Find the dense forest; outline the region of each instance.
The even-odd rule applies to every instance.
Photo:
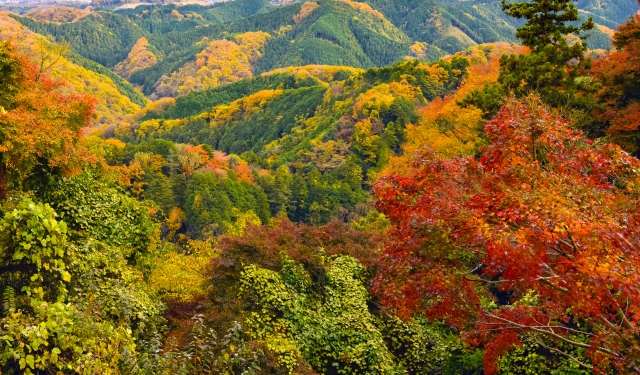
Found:
[[[425,1],[345,0],[289,1],[237,0],[209,5],[176,3],[127,6],[111,1],[83,4],[14,6],[0,16],[0,374],[189,374],[400,374],[459,375],[562,374],[640,374],[640,16],[636,0]]]

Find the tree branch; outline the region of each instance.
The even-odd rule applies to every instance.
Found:
[[[541,346],[551,351],[559,354],[568,358],[582,367],[589,370],[593,370],[593,366],[586,364],[574,357],[569,354],[562,351],[558,349],[550,347],[544,344],[544,343],[537,339],[535,339],[536,343]]]
[[[545,329],[538,328],[535,326],[530,326],[517,323],[489,313],[484,314],[496,320],[515,326],[524,330],[529,330],[550,336],[562,341],[568,344],[578,347],[587,348],[591,348],[591,345],[578,342],[574,341]],[[620,357],[620,354],[606,348],[602,347],[597,347],[597,349],[605,353],[618,357]]]

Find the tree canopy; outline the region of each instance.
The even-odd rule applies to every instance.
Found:
[[[404,317],[423,310],[430,319],[445,319],[448,323],[461,328],[472,326],[467,339],[485,347],[485,372],[496,373],[498,359],[514,345],[530,342],[571,359],[582,368],[609,372],[637,368],[638,346],[638,295],[635,289],[640,276],[637,249],[639,237],[636,223],[640,218],[637,202],[640,184],[639,162],[616,146],[594,143],[570,127],[568,122],[554,114],[534,96],[520,101],[511,98],[495,118],[484,126],[489,143],[480,150],[479,158],[443,159],[428,151],[416,158],[411,176],[384,177],[373,189],[379,200],[377,206],[394,224],[392,244],[385,249],[382,268],[373,285],[383,301]]]

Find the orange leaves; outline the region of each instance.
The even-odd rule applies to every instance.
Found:
[[[47,6],[43,7],[39,7],[31,10],[25,13],[25,16],[30,17],[36,20],[40,21],[60,23],[69,22],[76,22],[92,13],[91,12],[90,8],[82,9],[74,8],[63,6]]]
[[[636,251],[640,246],[640,162],[615,146],[594,144],[533,97],[522,101],[510,100],[500,113],[484,127],[489,142],[481,151],[480,158],[443,159],[431,151],[423,151],[414,158],[411,173],[383,178],[374,188],[379,208],[394,223],[393,238],[383,255],[383,266],[374,284],[384,303],[407,315],[421,310],[433,319],[444,319],[460,328],[475,323],[477,328],[467,333],[487,346],[486,373],[495,372],[496,359],[526,332],[545,335],[551,343],[569,334],[567,322],[586,322],[591,345],[605,355],[611,365],[619,370],[638,355],[638,339],[623,347],[619,344],[622,336],[629,340],[640,321],[640,254]],[[630,325],[620,324],[612,331],[607,324],[621,321],[620,313]],[[541,329],[541,323],[554,322],[554,330]],[[508,293],[510,300],[500,300],[497,291]],[[497,309],[486,309],[493,296]],[[536,304],[530,304],[526,297],[536,294]],[[598,363],[595,351],[588,354],[594,364]],[[614,370],[601,362],[606,374]]]
[[[139,106],[131,101],[128,97],[120,93],[117,86],[108,78],[73,63],[60,54],[65,49],[52,43],[44,37],[29,31],[5,12],[0,12],[0,34],[4,38],[13,38],[21,55],[25,56],[27,60],[34,61],[38,66],[42,63],[51,79],[59,84],[63,82],[66,90],[89,95],[97,99],[95,107],[96,117],[91,123],[114,124],[121,121],[138,110]],[[32,69],[38,69],[34,65]]]
[[[126,165],[113,167],[114,170],[119,173],[117,180],[118,184],[123,188],[128,188],[136,197],[140,199],[144,198],[144,189],[148,184],[143,180],[145,172],[140,163],[134,162],[127,166]]]
[[[595,76],[602,82],[602,87],[598,95],[600,102],[604,105],[604,109],[598,109],[594,111],[597,118],[605,122],[608,126],[607,133],[612,135],[612,140],[620,145],[630,152],[635,153],[639,152],[639,145],[636,139],[640,125],[640,95],[637,88],[640,83],[640,16],[636,15],[634,19],[630,20],[624,25],[620,27],[614,38],[614,43],[619,50],[613,52],[607,57],[595,62],[593,69]]]
[[[302,4],[300,12],[293,17],[294,22],[297,26],[299,24],[311,14],[315,9],[319,7],[318,3],[312,2],[306,2]]]
[[[186,216],[183,210],[178,207],[173,207],[170,211],[165,222],[165,224],[168,230],[167,239],[172,240],[177,232],[181,229],[186,221]]]
[[[411,173],[409,166],[414,155],[425,146],[431,148],[436,154],[447,157],[467,156],[473,153],[482,130],[481,125],[481,111],[476,108],[463,108],[456,103],[469,93],[485,85],[496,83],[499,75],[499,58],[504,53],[523,52],[523,48],[505,43],[496,43],[475,46],[454,56],[467,58],[471,63],[461,85],[454,93],[443,98],[436,98],[427,105],[418,109],[420,120],[417,124],[407,125],[407,143],[403,144],[404,155],[390,157],[390,162],[383,174],[403,172]],[[447,72],[440,66],[429,66],[425,64],[423,68],[428,69],[431,76],[439,77],[440,81],[447,80]]]
[[[14,87],[15,91],[5,91],[0,94],[4,108],[0,112],[0,166],[2,173],[10,176],[7,182],[13,189],[21,189],[28,179],[43,177],[38,175],[45,173],[68,175],[79,172],[82,163],[92,160],[83,148],[77,145],[82,130],[91,120],[96,102],[93,98],[72,94],[64,94],[59,91],[60,86],[45,75],[40,76],[37,67],[18,54],[14,45],[4,42],[0,54],[0,70],[9,69],[10,74],[1,76],[6,87]],[[0,190],[7,189],[3,185]]]

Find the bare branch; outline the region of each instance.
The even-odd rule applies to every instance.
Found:
[[[574,341],[545,329],[539,328],[535,326],[530,326],[517,323],[489,313],[484,313],[488,316],[499,321],[518,327],[524,330],[529,330],[547,335],[553,337],[566,343],[578,347],[587,348],[591,348],[591,345],[586,344]],[[616,357],[620,357],[620,354],[613,351],[609,349],[602,347],[597,347],[597,349],[605,353],[616,356]]]
[[[586,364],[574,357],[569,354],[562,351],[556,348],[549,347],[539,340],[535,339],[536,343],[541,346],[551,351],[566,357],[568,358],[580,366],[584,368],[589,370],[593,370],[593,366]]]

